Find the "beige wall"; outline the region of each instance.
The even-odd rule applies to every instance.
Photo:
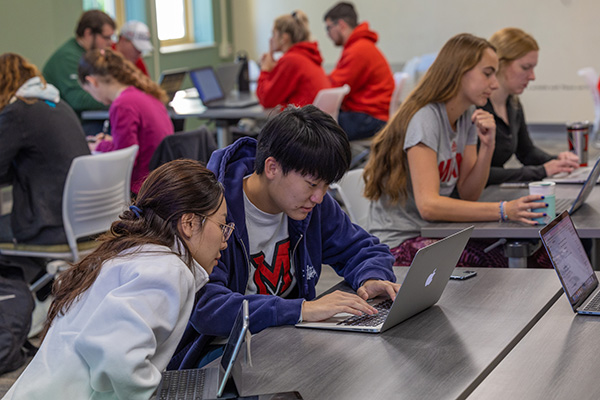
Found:
[[[392,64],[402,64],[414,56],[437,51],[450,36],[462,32],[469,32],[486,38],[497,30],[506,26],[520,27],[533,35],[541,47],[539,63],[536,70],[537,80],[532,82],[522,97],[529,123],[561,123],[569,120],[594,119],[591,97],[583,80],[576,74],[579,67],[594,66],[600,71],[600,48],[596,47],[600,41],[600,1],[596,0],[409,0],[354,0],[360,20],[367,20],[380,36],[379,46]],[[255,60],[268,49],[268,42],[274,18],[298,8],[306,12],[311,22],[311,29],[321,49],[326,69],[331,68],[339,56],[340,49],[334,47],[326,35],[322,21],[322,17],[326,10],[335,3],[318,0],[233,0],[234,49],[246,49]]]

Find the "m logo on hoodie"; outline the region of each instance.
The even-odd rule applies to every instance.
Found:
[[[256,269],[253,278],[257,288],[257,294],[277,295],[280,296],[290,287],[293,278],[291,272],[290,256],[289,252],[290,248],[290,242],[288,237],[287,239],[276,244],[271,265],[265,260],[265,256],[263,252],[251,256],[251,262]]]

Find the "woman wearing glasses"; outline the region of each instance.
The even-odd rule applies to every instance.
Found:
[[[208,281],[208,277],[220,257],[220,251],[225,249],[234,226],[226,223],[227,209],[222,187],[211,172],[194,160],[177,160],[160,167],[151,174],[142,186],[135,204],[129,207],[100,239],[100,245],[94,252],[60,275],[54,288],[55,299],[49,311],[44,339],[38,353],[7,394],[5,399],[90,398],[148,399],[159,384],[161,376],[180,340],[192,309],[196,292]]]

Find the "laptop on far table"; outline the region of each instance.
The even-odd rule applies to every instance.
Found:
[[[582,314],[600,315],[600,290],[597,277],[594,271],[568,212],[563,212],[541,230],[539,234],[574,312]]]
[[[187,69],[172,69],[163,71],[160,76],[158,82],[159,86],[166,92],[169,98],[168,102],[172,101],[177,91],[179,91],[187,73]]]
[[[376,315],[355,316],[344,312],[326,320],[317,322],[303,322],[296,324],[296,327],[303,328],[327,329],[379,333],[388,329],[432,306],[439,300],[462,253],[475,227],[471,226],[421,249],[416,254],[405,278],[393,302],[389,299],[375,298],[372,305],[379,311]]]
[[[222,86],[223,92],[228,95],[233,91],[238,80],[239,74],[241,69],[242,63],[230,62],[232,63],[224,63],[217,66],[216,72],[218,79]]]
[[[589,196],[600,176],[600,157],[589,173],[579,193],[575,199],[569,198],[556,198],[555,209],[557,215],[561,214],[565,210],[572,214],[583,205]]]
[[[233,96],[226,93],[223,89],[212,66],[208,66],[189,70],[191,80],[198,92],[198,94],[204,105],[209,108],[243,108],[258,104],[257,98],[250,93],[238,93]]]
[[[546,181],[552,181],[558,184],[581,184],[585,182],[589,176],[593,169],[593,165],[588,165],[590,166],[581,167],[575,170],[570,173],[562,172],[551,176],[544,179]],[[600,184],[600,178],[595,182]]]

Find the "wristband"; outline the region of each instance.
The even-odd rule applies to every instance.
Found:
[[[501,222],[509,221],[508,220],[508,216],[505,212],[505,205],[506,201],[501,201],[499,205],[500,221]]]

